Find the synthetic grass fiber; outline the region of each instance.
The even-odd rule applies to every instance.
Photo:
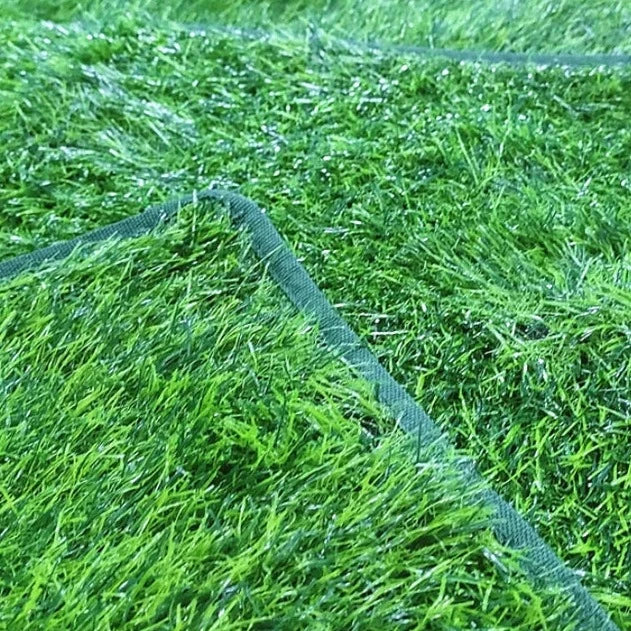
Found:
[[[135,214],[150,200],[216,183],[229,188],[240,182],[242,192],[260,202],[320,287],[390,371],[426,409],[463,451],[473,456],[485,477],[524,514],[624,629],[631,626],[631,511],[630,428],[631,198],[631,85],[629,69],[511,68],[420,59],[386,52],[364,55],[277,36],[259,42],[210,29],[206,33],[132,11],[62,24],[36,22],[21,14],[0,24],[0,134],[3,150],[0,168],[0,257],[11,257]],[[591,27],[576,38],[558,25],[569,23],[562,14],[546,22],[555,34],[524,28],[512,49],[575,52],[625,52],[628,6],[619,2],[610,11],[595,3]],[[384,16],[376,3],[366,3],[350,36],[366,37],[365,15]],[[470,20],[466,39],[482,42],[502,33]],[[374,31],[375,36],[424,45],[429,41]],[[381,20],[382,29],[397,30],[397,21]],[[457,45],[448,39],[436,39],[435,45]]]

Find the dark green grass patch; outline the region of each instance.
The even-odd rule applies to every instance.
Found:
[[[96,29],[76,24],[5,23],[0,32],[0,134],[3,150],[0,171],[0,255],[11,256],[132,214],[147,204],[214,183],[236,187],[262,204],[325,292],[389,368],[427,408],[456,443],[475,458],[496,489],[517,506],[611,611],[622,628],[631,625],[631,472],[630,245],[631,239],[631,75],[628,70],[514,69],[428,62],[408,57],[348,55],[326,49],[318,56],[305,42],[252,42],[208,32],[205,36],[174,24],[157,25],[129,16]]]
[[[415,461],[361,386],[315,342],[315,332],[291,311],[225,223],[187,212],[177,228],[119,246],[101,245],[97,251],[0,286],[0,537],[0,624],[3,628],[56,629],[237,629],[342,629],[457,628],[548,629],[560,610],[507,569],[514,566],[487,531],[484,512],[472,507],[445,463]]]

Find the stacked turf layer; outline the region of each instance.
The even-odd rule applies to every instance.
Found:
[[[0,286],[0,390],[2,417],[0,476],[2,480],[0,623],[5,628],[98,628],[162,629],[303,628],[468,628],[472,625],[506,629],[542,628],[559,613],[551,600],[546,607],[517,573],[508,583],[505,566],[513,565],[486,531],[483,512],[473,509],[445,463],[415,462],[365,392],[315,340],[315,332],[296,317],[226,223],[189,210],[167,232],[119,245],[110,244]]]
[[[568,564],[585,574],[583,580],[623,629],[631,624],[631,516],[630,345],[631,137],[631,75],[627,69],[582,71],[457,65],[408,57],[348,54],[275,39],[256,42],[128,15],[99,25],[16,22],[1,25],[0,130],[5,159],[0,168],[0,254],[11,256],[135,213],[147,204],[212,183],[236,186],[263,205],[321,287],[399,380],[424,404],[454,441],[475,459],[493,486],[516,505]]]

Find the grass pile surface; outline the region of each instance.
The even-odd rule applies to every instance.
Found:
[[[480,623],[514,629],[544,628],[551,611],[517,573],[509,584],[504,566],[512,564],[487,531],[484,512],[472,508],[445,463],[416,462],[362,387],[316,341],[316,332],[291,310],[225,220],[210,220],[190,210],[167,232],[120,245],[107,244],[86,258],[82,256],[1,285],[0,324],[3,427],[0,446],[2,479],[0,621],[7,628],[294,628],[400,628],[413,622],[433,628],[461,628]]]
[[[6,15],[16,17],[28,16],[57,21],[83,19],[87,16],[111,18],[112,13],[126,13],[140,7],[150,16],[168,17],[185,22],[209,22],[245,28],[282,28],[284,32],[301,33],[315,26],[334,36],[346,37],[350,34],[357,39],[435,47],[486,49],[528,52],[581,53],[631,53],[631,4],[627,1],[596,0],[586,3],[581,0],[565,0],[553,3],[548,0],[533,0],[526,2],[511,0],[479,0],[469,3],[456,3],[446,0],[270,0],[258,2],[250,0],[182,0],[166,3],[155,0],[114,0],[83,3],[72,0],[2,0]]]
[[[255,41],[129,12],[98,19],[57,24],[30,20],[17,15],[0,26],[0,133],[4,158],[0,167],[0,257],[12,256],[132,214],[148,204],[212,183],[237,187],[264,207],[324,291],[398,379],[418,398],[460,448],[475,458],[482,473],[521,511],[568,564],[584,574],[583,582],[610,611],[621,628],[631,627],[631,401],[631,328],[631,130],[631,72],[627,69],[515,68],[452,63],[383,54],[359,55],[279,37]],[[581,51],[614,51],[619,32],[606,26],[609,15],[626,16],[623,3],[618,13],[601,10],[601,40],[583,38]],[[547,50],[576,50],[578,44],[569,38]],[[531,39],[520,48],[531,51],[541,42]],[[484,42],[489,30],[480,27],[477,41]]]

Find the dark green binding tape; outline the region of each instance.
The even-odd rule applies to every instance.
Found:
[[[265,263],[271,276],[293,304],[315,322],[324,341],[373,386],[378,400],[392,415],[403,430],[422,442],[424,451],[436,458],[450,458],[451,447],[446,437],[421,407],[388,372],[332,306],[284,241],[270,220],[254,202],[236,193],[210,189],[151,207],[139,214],[87,233],[71,240],[57,243],[30,253],[0,262],[0,281],[9,279],[50,262],[67,258],[76,248],[113,238],[126,239],[146,234],[173,218],[181,207],[200,201],[216,201],[225,207],[234,225],[247,231],[254,253]],[[581,584],[577,577],[512,506],[485,484],[476,499],[488,505],[493,511],[492,527],[499,541],[520,553],[524,569],[535,583],[562,590],[574,603],[572,619],[578,629],[598,631],[619,631],[607,613]],[[454,460],[458,474],[468,485],[479,485],[483,480],[470,460]]]
[[[309,40],[312,47],[316,50],[342,51],[415,56],[428,59],[434,58],[460,62],[496,64],[503,64],[515,66],[533,65],[538,66],[558,66],[572,68],[618,67],[631,65],[631,55],[610,53],[557,53],[523,52],[438,48],[408,44],[334,37],[329,36],[315,25],[309,27]],[[215,33],[262,41],[270,41],[275,38],[282,39],[298,39],[298,35],[280,32],[276,33],[254,28],[232,27],[215,24],[192,23],[185,25],[186,29],[200,34]]]

